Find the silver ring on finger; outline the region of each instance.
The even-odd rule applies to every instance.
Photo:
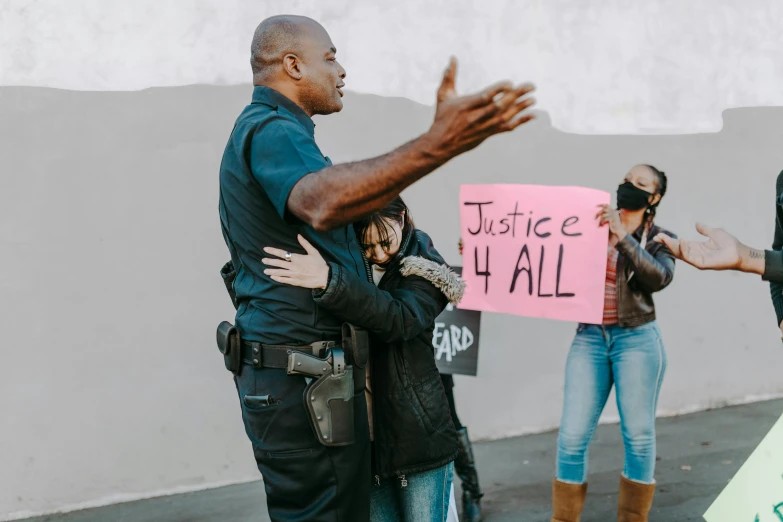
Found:
[[[292,258],[292,253],[290,252],[286,252],[284,257],[285,261],[290,262],[291,262]]]
[[[503,108],[503,103],[501,98],[495,98],[493,102],[497,110],[498,109],[499,110]]]

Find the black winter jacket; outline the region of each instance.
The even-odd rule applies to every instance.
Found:
[[[373,459],[373,474],[382,479],[431,470],[452,462],[458,453],[459,443],[440,375],[435,362],[432,338],[436,318],[450,301],[457,304],[464,290],[464,283],[446,264],[424,231],[413,230],[404,240],[395,262],[391,264],[377,286],[363,277],[330,262],[330,278],[326,290],[313,292],[316,304],[347,321],[366,329],[371,333],[370,366],[373,403],[372,410],[374,428]]]

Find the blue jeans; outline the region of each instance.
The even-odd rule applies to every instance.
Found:
[[[444,522],[447,516],[451,486],[453,478],[453,462],[432,470],[405,476],[404,481],[399,478],[381,480],[379,485],[372,486],[370,502],[370,522]]]
[[[639,327],[627,328],[615,326],[580,325],[567,359],[563,413],[558,437],[557,468],[556,476],[559,481],[580,484],[586,482],[588,467],[588,448],[611,389],[614,384],[625,452],[624,476],[631,480],[648,484],[653,483],[656,457],[655,416],[659,394],[666,367],[666,357],[657,322],[653,322]]]

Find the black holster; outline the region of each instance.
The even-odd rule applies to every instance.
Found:
[[[369,357],[369,333],[365,330],[349,323],[342,324],[342,346],[345,353],[346,363],[354,367],[354,381],[356,393],[365,389],[366,385],[366,373],[363,371],[367,364]]]
[[[223,354],[225,367],[235,375],[239,373],[241,362],[241,345],[239,332],[237,328],[227,321],[222,321],[217,328],[216,338],[219,351]]]
[[[237,276],[237,273],[232,261],[228,260],[221,269],[220,273],[225,285],[225,286],[235,308],[238,308],[238,304],[235,291],[233,287],[233,284]]]
[[[345,446],[355,443],[354,416],[354,399],[355,393],[354,372],[351,366],[345,364],[345,358],[343,350],[339,348],[331,348],[326,359],[331,363],[329,370],[305,386],[303,401],[311,420],[311,424],[315,434],[320,443],[326,446]]]
[[[365,369],[369,355],[369,335],[366,331],[348,323],[342,325],[342,348],[332,348],[327,357],[329,371],[327,371],[308,384],[304,392],[304,405],[310,415],[312,427],[320,443],[327,446],[345,446],[355,442],[354,417],[354,397],[365,389]],[[289,364],[295,372],[296,365]]]

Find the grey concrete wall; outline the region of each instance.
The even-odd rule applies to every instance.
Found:
[[[220,234],[217,212],[217,172],[222,150],[236,115],[250,98],[250,86],[157,88],[136,92],[78,92],[39,88],[0,87],[0,327],[3,335],[0,374],[0,517],[259,478],[243,430],[233,384],[214,345],[214,325],[234,314],[217,271],[228,256]],[[613,191],[631,164],[650,161],[669,173],[670,190],[659,211],[661,225],[690,237],[695,218],[727,227],[755,246],[766,246],[772,241],[774,179],[783,166],[779,137],[783,134],[783,108],[728,110],[721,133],[680,136],[578,136],[553,130],[547,118],[489,142],[413,186],[405,193],[418,225],[429,232],[450,263],[458,264],[458,188],[461,183],[524,183],[581,185]],[[783,393],[779,372],[783,353],[766,285],[751,275],[700,273],[680,265],[673,285],[657,298],[670,365],[660,400],[660,414],[671,414]],[[456,377],[459,413],[475,438],[493,438],[552,428],[560,421],[564,361],[574,329],[573,324],[489,314],[483,320],[478,378]],[[324,152],[336,162],[367,157],[389,150],[427,128],[433,109],[402,99],[350,94],[342,114],[317,119],[317,138]],[[616,410],[610,399],[604,420],[615,418]]]

